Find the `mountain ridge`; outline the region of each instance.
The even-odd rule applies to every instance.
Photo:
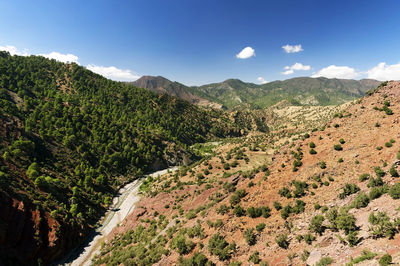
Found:
[[[219,82],[196,86],[187,86],[178,82],[173,82],[161,76],[145,76],[132,83],[136,86],[145,88],[158,93],[166,93],[176,97],[182,98],[196,104],[202,102],[202,106],[210,106],[210,103],[216,103],[226,108],[230,109],[240,107],[248,107],[254,109],[264,108],[269,107],[283,100],[287,100],[294,105],[335,105],[342,104],[360,97],[364,95],[368,90],[376,88],[381,82],[376,80],[370,79],[353,80],[351,79],[330,79],[323,77],[314,78],[308,77],[298,77],[285,80],[278,80],[263,84],[256,84],[232,78]]]

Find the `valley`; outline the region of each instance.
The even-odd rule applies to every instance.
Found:
[[[400,87],[400,82],[389,82],[363,98],[349,104],[320,127],[293,136],[282,143],[281,133],[256,134],[224,141],[213,149],[209,156],[188,168],[181,168],[177,173],[163,176],[155,180],[148,180],[151,185],[142,190],[144,195],[137,208],[120,227],[116,228],[95,260],[93,265],[132,264],[138,263],[162,265],[205,265],[210,262],[219,265],[259,264],[264,265],[351,265],[362,262],[366,265],[377,265],[389,256],[395,262],[399,261],[399,199],[397,195],[399,124],[398,120]]]
[[[20,57],[2,53],[0,59],[4,68],[1,74],[1,168],[0,199],[5,207],[1,209],[0,256],[6,265],[31,264],[112,265],[126,264],[131,265],[237,265],[249,263],[264,265],[293,264],[324,265],[325,261],[341,264],[350,263],[352,258],[365,255],[374,263],[387,253],[397,262],[397,233],[400,229],[397,216],[397,186],[395,180],[397,171],[398,123],[400,84],[396,82],[383,83],[371,90],[357,88],[361,94],[335,98],[336,105],[293,102],[293,97],[283,93],[264,108],[248,103],[233,106],[202,104],[198,98],[185,99],[182,94],[170,95],[173,90],[156,91],[106,79],[75,64],[65,64],[39,57]],[[166,173],[157,171],[166,167],[174,171]],[[171,89],[177,84],[162,80]],[[346,81],[357,86],[363,82]],[[229,88],[236,93],[243,89]]]

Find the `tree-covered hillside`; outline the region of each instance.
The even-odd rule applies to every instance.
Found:
[[[0,205],[0,258],[8,257],[7,262],[31,263],[40,260],[46,262],[58,257],[81,240],[111,202],[112,196],[120,185],[136,178],[148,171],[192,161],[189,145],[218,137],[239,135],[240,129],[234,126],[223,112],[209,111],[194,106],[183,100],[164,95],[158,95],[131,85],[108,80],[76,64],[66,64],[36,56],[22,57],[0,52]]]

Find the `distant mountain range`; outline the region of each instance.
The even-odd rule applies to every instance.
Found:
[[[282,81],[276,81],[260,85],[244,82],[238,79],[229,79],[222,82],[190,87],[178,82],[173,82],[161,76],[144,76],[134,82],[130,82],[135,86],[145,88],[157,93],[164,93],[187,100],[193,103],[205,106],[221,107],[230,109],[240,107],[249,107],[253,109],[264,108],[269,107],[283,100],[289,101],[292,105],[335,105],[344,103],[355,99],[365,95],[366,91],[376,88],[380,83],[380,81],[369,79],[356,80],[344,79],[330,79],[321,77],[317,78],[304,77],[294,78]]]

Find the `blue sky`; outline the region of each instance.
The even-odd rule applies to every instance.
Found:
[[[331,1],[324,0],[312,1],[289,0],[269,1],[166,0],[120,1],[72,1],[30,1],[0,1],[0,49],[8,50],[15,54],[40,54],[63,61],[74,61],[108,77],[118,80],[131,80],[143,75],[161,75],[188,85],[196,85],[220,81],[230,78],[238,78],[248,82],[257,83],[300,76],[319,76],[362,79],[368,77],[382,80],[391,79],[400,79],[400,16],[400,1],[377,0]],[[298,51],[289,53],[282,47],[288,45],[290,51]],[[239,56],[240,52],[247,47],[246,51]]]

